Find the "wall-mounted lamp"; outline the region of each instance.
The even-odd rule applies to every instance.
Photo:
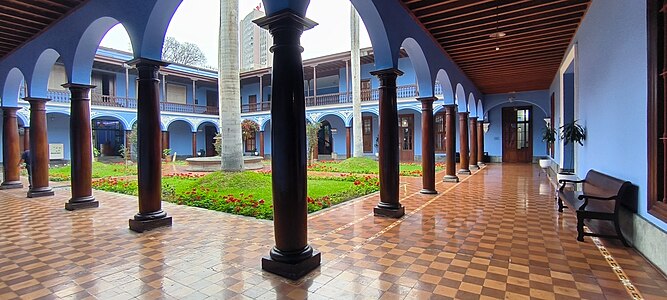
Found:
[[[488,122],[484,122],[483,125],[483,130],[485,134],[488,132],[490,125],[490,123]]]
[[[551,128],[551,118],[544,118],[544,122],[546,123],[546,127],[549,128]]]

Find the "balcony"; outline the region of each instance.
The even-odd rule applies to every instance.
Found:
[[[137,108],[137,99],[133,98],[114,96],[103,95],[94,93],[91,93],[91,104],[95,106],[124,108],[135,109]],[[174,103],[166,102],[160,102],[160,107],[161,111],[184,113],[215,115],[219,113],[218,107],[210,106],[204,106],[189,104]],[[49,90],[48,95],[52,102],[59,103],[69,103],[71,97],[69,91]]]

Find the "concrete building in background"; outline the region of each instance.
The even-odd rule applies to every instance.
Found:
[[[272,65],[272,54],[269,49],[273,43],[273,39],[270,33],[266,30],[261,28],[251,21],[265,16],[264,12],[260,10],[262,6],[258,6],[242,19],[239,26],[241,55],[240,58],[240,67],[241,71],[248,71],[268,67]]]

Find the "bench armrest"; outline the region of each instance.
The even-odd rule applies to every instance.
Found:
[[[559,189],[559,191],[563,191],[567,183],[583,183],[586,181],[584,180],[574,180],[560,179],[562,180],[558,180],[558,181],[561,185]]]

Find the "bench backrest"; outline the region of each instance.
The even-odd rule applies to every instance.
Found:
[[[586,176],[585,181],[582,185],[583,193],[609,197],[617,195],[617,201],[615,201],[615,210],[617,210],[620,205],[624,203],[631,208],[632,204],[632,185],[629,181],[625,181],[594,170],[589,170]]]

